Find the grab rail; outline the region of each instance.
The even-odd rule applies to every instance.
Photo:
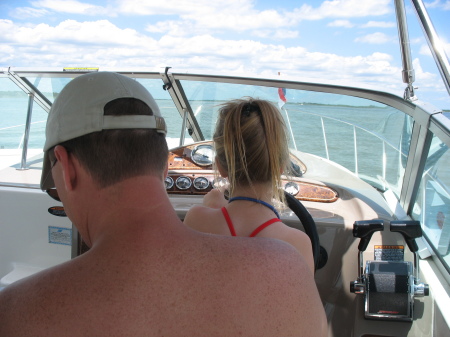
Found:
[[[366,128],[352,123],[328,116],[324,116],[320,114],[306,111],[302,110],[299,110],[300,113],[316,116],[320,118],[324,144],[324,149],[326,153],[326,158],[330,160],[329,150],[327,138],[327,134],[325,126],[324,119],[332,120],[333,121],[351,126],[352,127],[353,135],[354,160],[355,164],[353,172],[359,177],[358,154],[358,143],[357,139],[356,130],[358,129],[379,139],[382,143],[382,156],[381,161],[382,163],[381,170],[382,168],[383,188],[385,188],[386,178],[386,168],[387,164],[386,157],[386,145],[388,146],[406,159],[407,156],[403,151],[393,144],[387,140],[381,135]]]

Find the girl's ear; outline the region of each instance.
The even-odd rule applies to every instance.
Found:
[[[215,159],[215,164],[220,175],[221,176],[225,178],[228,178],[228,174],[227,172],[222,166],[217,159],[216,161]]]

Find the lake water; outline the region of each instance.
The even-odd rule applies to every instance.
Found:
[[[404,114],[390,107],[364,107],[309,104],[288,104],[284,106],[283,115],[290,120],[286,124],[291,126],[291,147],[295,148],[292,137],[298,150],[326,157],[328,148],[328,158],[339,162],[344,160],[346,167],[354,167],[354,148],[355,136],[358,141],[358,152],[374,151],[377,135],[396,147],[399,147],[401,134],[405,121]],[[4,97],[0,99],[1,104],[0,113],[0,149],[6,149],[19,148],[24,134],[28,100]],[[191,109],[195,112],[201,109],[196,116],[206,139],[210,139],[213,132],[217,115],[217,110],[221,102],[193,101]],[[35,103],[33,110],[28,148],[41,149],[44,143],[47,113]],[[168,126],[168,138],[180,138],[182,119],[172,102],[168,100],[156,100],[159,106]]]
[[[355,106],[323,104],[293,103],[288,103],[283,106],[282,112],[290,129],[290,147],[305,152],[329,159],[362,176],[375,177],[380,177],[394,185],[398,185],[398,180],[403,166],[402,159],[406,154],[409,137],[406,128],[409,122],[409,118],[396,109],[386,106]],[[21,147],[25,128],[28,100],[22,96],[0,97],[0,149],[16,149]],[[191,105],[205,139],[211,139],[214,130],[218,109],[223,101],[193,100]],[[156,100],[159,106],[168,126],[168,138],[170,147],[177,146],[181,131],[182,119],[172,100]],[[34,102],[28,149],[42,149],[45,139],[45,129],[47,114],[40,106]],[[192,141],[186,131],[186,143]],[[387,163],[388,171],[382,163]],[[403,155],[400,154],[399,149],[403,151]]]

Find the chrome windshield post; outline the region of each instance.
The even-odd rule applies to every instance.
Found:
[[[412,84],[415,80],[415,75],[414,70],[412,64],[407,23],[404,4],[404,0],[395,0],[395,7],[397,19],[397,23],[399,38],[401,55],[403,67],[402,74],[403,82],[408,84],[406,88],[405,87],[404,96],[405,100],[413,101],[417,99],[414,93],[414,89]]]
[[[33,109],[34,95],[33,93],[29,93],[28,96],[29,96],[27,114],[26,122],[23,139],[22,154],[20,169],[19,167],[18,170],[26,170],[26,162],[28,146],[29,135],[30,131],[32,112]]]
[[[186,125],[188,113],[188,111],[187,109],[183,109],[183,114],[182,119],[183,117],[182,124],[180,139],[179,145],[180,147],[184,145],[186,130]]]
[[[175,74],[169,72],[170,67],[166,67],[164,72],[161,72],[160,74],[164,84],[163,89],[169,93],[183,121],[182,124],[182,128],[180,136],[180,146],[184,145],[186,129],[194,141],[199,141],[204,140],[203,134],[193,112],[188,98],[183,88],[179,79],[177,79]]]
[[[411,1],[423,30],[431,52],[434,58],[448,93],[450,94],[450,67],[449,62],[447,57],[442,43],[439,38],[437,34],[430,18],[427,12],[422,0],[411,0]]]

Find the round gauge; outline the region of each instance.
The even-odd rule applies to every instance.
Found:
[[[185,176],[181,176],[179,177],[178,177],[175,183],[177,188],[181,190],[185,190],[190,188],[192,184],[191,180],[189,177]]]
[[[212,145],[210,144],[202,144],[197,146],[193,149],[191,154],[191,158],[193,162],[200,166],[207,166],[212,165],[214,158],[215,153]]]
[[[285,184],[284,189],[286,192],[294,196],[298,194],[299,190],[299,187],[297,183],[293,182],[289,182]]]
[[[165,184],[166,190],[167,190],[173,187],[174,183],[173,179],[172,178],[168,176],[168,177],[165,178]]]
[[[229,183],[227,179],[222,177],[215,178],[212,184],[215,189],[219,189],[226,188],[228,187]]]
[[[193,183],[194,187],[198,190],[204,190],[208,188],[209,186],[209,181],[207,178],[203,177],[198,177],[194,179]]]

